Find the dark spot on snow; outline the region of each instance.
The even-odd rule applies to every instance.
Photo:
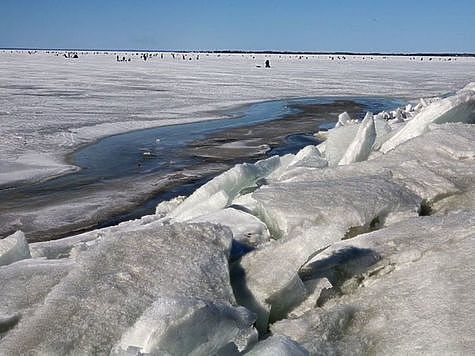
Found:
[[[423,201],[419,209],[419,216],[430,216],[432,213],[432,207],[425,201]]]
[[[344,240],[353,238],[359,235],[377,230],[380,228],[381,224],[379,216],[377,216],[370,222],[369,226],[360,226],[350,227],[346,233],[343,239]]]

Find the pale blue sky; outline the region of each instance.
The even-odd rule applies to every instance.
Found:
[[[251,50],[397,52],[475,52],[475,0],[398,0],[394,1],[362,0],[296,0],[290,1],[268,0],[211,0],[207,1],[171,0],[80,0],[0,0],[0,47],[45,48],[165,49],[174,50],[215,50],[226,49]]]

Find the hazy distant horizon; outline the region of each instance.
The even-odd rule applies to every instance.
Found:
[[[214,51],[237,50],[247,52],[272,51],[276,52],[363,53],[475,53],[475,27],[472,22],[475,17],[475,2],[471,0],[462,0],[452,3],[442,0],[403,0],[388,2],[341,0],[331,1],[301,0],[291,1],[212,0],[202,1],[182,0],[178,2],[169,0],[157,1],[146,0],[135,2],[124,0],[85,1],[25,0],[1,0],[0,5],[0,48],[50,49],[110,49],[192,51]]]
[[[98,52],[102,51],[109,52],[152,52],[175,53],[218,53],[241,54],[261,54],[306,55],[363,55],[386,56],[442,56],[475,57],[475,52],[361,52],[339,51],[302,51],[268,50],[250,50],[228,49],[205,49],[201,50],[187,49],[176,50],[172,49],[135,48],[56,48],[38,48],[16,47],[0,47],[0,51],[72,51],[87,52],[94,51]]]

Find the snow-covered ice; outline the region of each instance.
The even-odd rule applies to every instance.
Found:
[[[54,286],[58,283],[67,275],[74,265],[74,261],[67,259],[54,260],[38,259],[24,259],[0,268],[0,278],[1,284],[0,301],[0,339],[5,332],[14,327],[21,318],[25,318],[33,313],[38,306],[43,303],[44,299]]]
[[[29,247],[32,257],[37,258],[57,259],[66,258],[75,258],[77,254],[95,245],[103,238],[119,232],[133,231],[141,228],[160,219],[163,216],[157,212],[157,214],[144,216],[139,219],[126,221],[115,226],[98,229],[79,234],[55,240],[37,242],[29,244]]]
[[[0,175],[0,185],[19,183],[30,179],[37,180],[76,169],[64,161],[64,155],[79,146],[105,136],[140,129],[197,120],[223,118],[222,110],[251,102],[288,97],[336,96],[346,95],[355,96],[373,95],[409,98],[429,97],[456,90],[475,78],[475,59],[467,57],[448,62],[436,57],[431,61],[412,61],[407,57],[383,57],[345,56],[345,60],[333,60],[325,55],[308,56],[252,54],[202,54],[199,60],[182,60],[165,53],[163,60],[152,56],[147,63],[130,53],[118,54],[132,57],[132,62],[122,63],[116,61],[117,53],[79,54],[79,59],[70,60],[54,53],[40,52],[30,55],[25,51],[14,52],[0,50]],[[256,68],[268,58],[272,64],[271,70]]]

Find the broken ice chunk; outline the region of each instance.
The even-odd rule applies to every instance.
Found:
[[[254,186],[258,180],[265,177],[281,166],[281,159],[277,155],[268,159],[259,161],[254,164],[248,164],[246,163],[237,165],[213,179],[198,189],[181,204],[176,207],[168,216],[172,221],[180,222],[192,219],[201,215],[213,212],[228,206],[235,197],[245,188]]]
[[[300,150],[288,163],[284,164],[278,169],[268,176],[268,181],[285,179],[285,176],[294,174],[295,171],[302,167],[309,168],[313,168],[318,169],[327,167],[328,163],[326,159],[321,156],[319,149],[315,146],[309,145]]]
[[[355,162],[359,162],[367,159],[371,151],[376,138],[376,132],[374,123],[373,114],[368,111],[363,121],[359,125],[356,135],[338,164],[341,165],[349,164]]]
[[[352,177],[319,181],[311,181],[295,183],[272,183],[257,190],[253,195],[258,204],[255,212],[266,224],[274,237],[281,239],[266,244],[244,256],[239,263],[233,266],[233,279],[236,295],[240,303],[258,314],[257,327],[261,330],[265,330],[269,321],[283,316],[307,297],[307,291],[297,273],[300,268],[313,254],[344,237],[352,228],[369,229],[374,225],[418,215],[421,199],[401,186],[390,181],[386,175],[376,176]]]
[[[210,214],[200,216],[190,221],[191,222],[210,222],[210,223],[223,225],[229,227],[233,235],[233,239],[246,245],[254,247],[267,241],[270,239],[270,234],[265,224],[260,220],[254,216],[245,212],[231,208],[225,208],[227,209],[220,210]]]
[[[343,178],[338,177],[340,170],[334,169],[333,179],[313,181],[273,183],[262,187],[253,194],[253,198],[259,202],[257,214],[266,224],[274,237],[283,237],[291,235],[295,230],[302,231],[311,226],[334,223],[349,227],[369,225],[374,218],[379,217],[382,223],[388,215],[400,213],[406,216],[416,216],[421,199],[398,184],[393,183],[387,174],[353,177],[342,173]]]
[[[18,231],[13,234],[3,239],[0,239],[0,266],[9,264],[19,260],[31,257],[29,248],[25,236],[22,231]]]
[[[164,217],[165,216],[172,211],[186,199],[186,197],[184,196],[178,196],[168,201],[164,201],[158,204],[155,211],[155,214],[160,217]]]
[[[382,145],[381,151],[385,153],[388,152],[404,142],[420,135],[427,131],[430,124],[433,123],[442,124],[440,123],[454,122],[475,123],[475,91],[466,89],[461,91],[455,95],[433,102],[428,105],[411,120],[397,133]]]
[[[451,213],[442,217],[419,217],[404,221],[384,229],[339,242],[314,257],[304,268],[312,268],[319,278],[324,273],[341,292],[320,307],[310,310],[299,318],[289,318],[271,325],[271,333],[290,337],[314,354],[327,354],[329,350],[345,355],[350,350],[359,354],[408,354],[420,349],[429,354],[470,354],[473,346],[465,340],[473,335],[471,327],[474,321],[473,292],[473,256],[474,224],[473,211]],[[362,255],[344,251],[368,251]],[[371,254],[379,257],[371,259]]]
[[[208,342],[205,350],[219,349],[223,345],[233,344],[237,349],[246,347],[246,343],[253,335],[253,314],[242,308],[237,308],[229,279],[228,259],[232,237],[229,229],[209,224],[181,224],[163,225],[153,222],[136,231],[115,231],[112,238],[101,239],[94,247],[79,255],[72,269],[49,293],[34,313],[24,316],[16,326],[7,333],[0,344],[0,354],[25,354],[31,349],[40,354],[108,354],[124,335],[138,335],[133,330],[134,324],[143,317],[148,322],[137,324],[144,333],[148,334],[147,344],[156,345],[156,349],[167,348],[182,325],[195,330],[181,335],[179,340],[184,350],[198,350],[204,339]],[[167,311],[170,303],[178,307],[168,320],[154,321],[165,328],[162,333],[154,334],[154,327],[158,324],[150,323],[149,313],[157,309]],[[191,326],[186,323],[187,311],[194,310],[195,324]],[[184,300],[191,300],[206,307],[197,309]]]
[[[295,156],[286,168],[291,168],[304,166],[309,167],[321,168],[326,167],[328,163],[326,161],[321,155],[320,151],[314,146],[310,145],[301,149]]]
[[[354,139],[358,131],[359,125],[352,125],[348,126],[342,126],[329,131],[328,138],[325,142],[324,154],[329,166],[334,166],[338,164],[344,155],[347,149]]]
[[[124,333],[120,341],[114,348],[112,354],[121,354],[131,348],[139,350],[141,354],[186,355],[204,355],[217,354],[231,343],[234,344],[236,351],[243,351],[251,344],[257,342],[257,332],[251,326],[254,321],[253,316],[243,307],[236,308],[224,303],[211,303],[205,300],[183,297],[160,297],[142,315],[129,330]]]
[[[367,336],[349,334],[347,331],[351,326],[358,310],[354,307],[344,305],[333,308],[329,311],[316,309],[306,313],[302,317],[285,319],[274,323],[270,328],[273,335],[285,336],[292,339],[307,350],[312,355],[361,355],[368,354],[370,343]]]
[[[233,265],[231,271],[234,292],[239,303],[257,314],[256,326],[259,331],[266,332],[269,322],[281,319],[292,309],[303,301],[307,296],[307,291],[297,272],[300,268],[314,253],[343,238],[347,229],[335,225],[310,227],[304,232],[284,240],[272,241],[256,250],[252,251],[243,257],[240,262]]]
[[[379,150],[381,146],[384,142],[390,138],[392,130],[391,126],[384,120],[376,118],[374,118],[374,123],[376,132],[376,136],[375,141],[373,145],[373,150]]]
[[[338,121],[336,125],[335,124],[335,128],[339,128],[340,127],[349,125],[357,123],[357,120],[353,120],[349,114],[346,111],[338,115]]]

